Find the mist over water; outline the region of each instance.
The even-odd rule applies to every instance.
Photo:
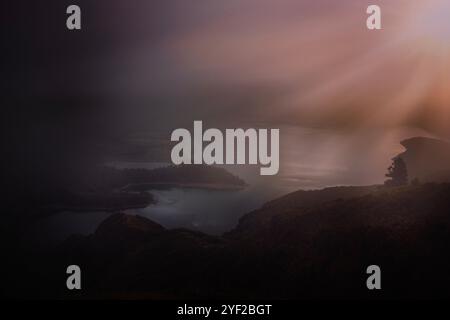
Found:
[[[214,190],[191,188],[152,189],[148,190],[156,199],[157,203],[144,208],[124,210],[128,214],[145,216],[169,229],[178,228],[185,228],[215,235],[219,235],[234,228],[243,215],[262,206],[266,202],[299,189],[308,190],[340,185],[362,185],[381,184],[385,179],[384,174],[393,156],[403,151],[399,141],[417,135],[426,135],[421,130],[405,129],[390,131],[365,131],[358,134],[343,132],[339,135],[334,132],[285,126],[281,128],[280,160],[281,164],[279,174],[274,176],[260,176],[259,166],[241,165],[220,165],[225,169],[244,180],[249,185],[241,190]],[[73,234],[92,234],[98,225],[112,213],[106,212],[63,212],[43,219],[35,227],[51,241],[61,241]],[[153,169],[170,165],[170,162],[150,161],[141,161],[137,158],[129,161],[109,161],[107,165],[120,169],[131,168]]]
[[[192,188],[180,188],[152,189],[148,190],[156,199],[156,203],[145,208],[124,210],[126,214],[143,216],[160,224],[169,229],[178,228],[185,228],[204,232],[210,234],[219,235],[234,228],[242,215],[260,207],[266,202],[270,200],[294,190],[294,188],[283,186],[277,183],[261,180],[258,168],[251,168],[244,166],[239,166],[230,171],[246,180],[249,185],[245,188],[240,190],[216,190]],[[101,212],[63,212],[44,218],[31,227],[38,240],[44,244],[55,243],[65,240],[72,234],[80,234],[85,235],[92,234],[100,223],[113,213],[99,211]],[[125,162],[108,163],[118,168],[143,168],[150,169],[169,165],[169,163]]]

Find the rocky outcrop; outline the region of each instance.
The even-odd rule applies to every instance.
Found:
[[[421,137],[416,137],[402,141],[401,143],[407,150],[397,156],[402,158],[406,163],[408,173],[409,181],[413,181],[416,179],[421,182],[450,182],[450,145],[448,142],[436,139]]]

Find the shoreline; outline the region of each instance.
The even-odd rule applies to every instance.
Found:
[[[137,203],[126,203],[122,205],[88,205],[84,206],[76,205],[72,206],[67,204],[63,205],[55,205],[42,208],[45,213],[39,215],[43,217],[56,214],[67,211],[80,213],[87,212],[97,212],[101,211],[106,212],[114,212],[135,209],[142,209],[154,205],[159,204],[150,190],[157,190],[186,189],[196,189],[208,191],[239,191],[244,189],[247,185],[240,186],[240,185],[206,183],[169,183],[161,182],[159,183],[149,183],[129,184],[119,189],[122,195],[129,195],[138,194],[144,192],[152,196],[148,200]],[[98,195],[99,200],[102,195]],[[89,196],[94,198],[96,197],[91,195]]]
[[[245,189],[248,185],[221,184],[213,183],[188,183],[166,182],[159,182],[153,183],[137,183],[129,184],[119,189],[122,191],[129,192],[137,192],[144,191],[151,192],[151,190],[172,189],[178,188],[183,189],[196,189],[216,191],[237,191]]]

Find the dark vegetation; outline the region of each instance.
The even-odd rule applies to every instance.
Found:
[[[390,178],[389,180],[385,181],[385,185],[388,186],[400,186],[408,184],[408,176],[407,167],[405,162],[402,158],[398,157],[395,157],[392,164],[388,169],[388,174],[387,172],[386,177]]]
[[[118,213],[105,220],[91,237],[74,236],[42,260],[42,267],[30,279],[41,296],[91,298],[212,298],[216,297],[251,298],[415,298],[448,297],[450,293],[450,277],[448,271],[450,267],[450,184],[422,184],[416,186],[392,187],[338,187],[315,191],[299,191],[268,203],[260,209],[245,215],[235,229],[221,237],[215,237],[183,229],[169,230],[145,218]],[[68,293],[64,286],[64,266],[74,263],[80,265],[84,271],[84,288],[82,293]],[[382,270],[382,290],[377,292],[369,291],[365,288],[366,266],[378,264]],[[43,285],[40,279],[54,279],[54,283]]]

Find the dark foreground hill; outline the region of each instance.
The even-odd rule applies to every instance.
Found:
[[[300,191],[271,202],[262,208],[243,217],[235,229],[219,238],[187,230],[169,230],[143,217],[116,214],[104,221],[93,235],[86,237],[74,236],[47,257],[41,258],[41,267],[32,278],[40,295],[47,296],[90,298],[102,297],[129,298],[210,298],[219,297],[242,298],[405,298],[450,297],[450,184],[428,184],[395,188],[371,187],[346,187],[330,188],[318,191]],[[65,289],[65,274],[60,271],[70,264],[79,264],[83,271],[83,291],[72,293]],[[372,264],[380,265],[382,273],[382,290],[377,292],[366,290],[366,267]]]

